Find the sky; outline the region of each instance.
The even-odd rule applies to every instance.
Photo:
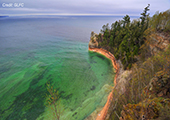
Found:
[[[170,0],[0,0],[0,15],[18,16],[29,15],[90,15],[94,16],[96,15],[123,16],[127,14],[131,16],[140,16],[140,13],[142,13],[144,8],[149,4],[150,4],[150,15],[152,15],[157,11],[158,11],[162,12],[167,10],[170,9]]]

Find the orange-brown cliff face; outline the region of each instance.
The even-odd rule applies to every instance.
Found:
[[[101,48],[90,48],[90,45],[89,47],[89,51],[91,51],[99,53],[107,57],[108,58],[112,61],[112,64],[116,71],[116,75],[114,81],[114,85],[116,85],[116,79],[118,75],[119,67],[119,65],[116,61],[114,56],[109,52]],[[113,96],[114,88],[110,93],[108,97],[107,101],[105,105],[98,115],[96,119],[97,120],[104,120],[106,116],[112,100],[113,98]]]
[[[114,95],[113,97],[114,88],[115,89],[117,89],[118,88],[117,83],[117,82],[121,83],[123,90],[122,88],[122,93],[125,89],[124,88],[124,82],[122,82],[118,81],[118,77],[120,81],[121,76],[119,75],[122,74],[124,72],[122,68],[121,70],[121,65],[120,61],[117,61],[114,56],[113,54],[108,51],[101,48],[98,48],[98,43],[96,39],[96,34],[93,33],[91,36],[91,39],[89,43],[89,51],[91,51],[96,52],[105,56],[111,60],[112,62],[112,64],[115,70],[116,70],[116,74],[114,80],[114,87],[112,91],[111,91],[109,95],[106,103],[102,110],[100,111],[96,117],[96,120],[104,120],[106,117],[108,113],[108,111],[110,107],[111,102],[113,102]]]
[[[166,33],[160,32],[162,33],[157,33],[159,32],[155,33],[155,32],[147,36],[150,41],[149,45],[151,52],[152,55],[156,54],[158,51],[164,51],[166,49],[170,42],[170,35]]]
[[[89,48],[97,48],[98,47],[97,36],[96,38],[97,34],[93,32],[91,32],[91,35],[89,43]]]
[[[145,94],[149,94],[148,95],[145,100],[142,101],[136,104],[129,104],[123,105],[123,108],[121,114],[116,116],[121,120],[142,119],[146,119],[158,118],[158,114],[158,113],[162,113],[159,116],[159,118],[164,119],[168,118],[168,116],[165,118],[163,116],[168,110],[170,106],[170,101],[169,99],[159,98],[162,97],[170,98],[166,95],[170,95],[169,93],[170,91],[170,87],[169,89],[170,83],[166,81],[170,81],[169,76],[165,81],[165,77],[168,74],[161,76],[159,72],[160,77],[159,75],[158,77],[158,72],[152,81],[146,88],[150,90],[151,91],[146,91],[146,89],[144,89]],[[98,115],[97,114],[96,120],[104,120],[110,118],[111,111],[113,114],[117,106],[116,105],[117,96],[119,96],[125,93],[127,89],[126,83],[127,84],[132,78],[132,71],[130,70],[124,70],[123,71],[121,62],[115,59],[114,55],[110,53],[110,52],[98,47],[98,43],[96,37],[96,33],[95,36],[90,38],[94,38],[96,39],[91,39],[89,43],[89,51],[97,52],[105,56],[110,59],[111,59],[113,66],[114,67],[116,71],[116,75],[114,81],[114,87],[111,93],[109,94],[107,102],[103,108]],[[149,36],[151,41],[149,44],[149,48],[152,56],[153,55],[154,55],[160,51],[162,51],[166,50],[169,44],[170,40],[170,36],[166,34],[162,33],[153,33]],[[157,87],[161,84],[163,84],[166,86],[163,88],[161,87]],[[157,110],[164,110],[165,108],[165,112],[161,112]],[[163,80],[159,79],[163,77]],[[118,94],[120,95],[114,95],[116,94],[114,93]],[[149,85],[152,83],[152,86]],[[157,91],[157,92],[154,91],[158,90]],[[162,88],[160,89],[157,88]]]

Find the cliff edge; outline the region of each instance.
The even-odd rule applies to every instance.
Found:
[[[137,62],[138,65],[142,67],[143,68],[134,68],[134,67],[130,70],[124,70],[120,60],[116,60],[116,59],[113,54],[106,50],[102,48],[99,48],[97,38],[97,34],[93,33],[92,35],[91,33],[91,38],[89,44],[89,50],[95,52],[97,52],[103,55],[104,55],[111,60],[116,71],[116,75],[114,81],[114,87],[111,93],[109,94],[108,99],[105,105],[101,111],[96,111],[86,118],[86,120],[110,120],[115,119],[114,115],[115,117],[116,115],[117,119],[123,120],[140,119],[140,118],[147,119],[158,118],[165,119],[169,118],[167,115],[163,118],[163,114],[167,113],[168,110],[170,106],[170,75],[169,69],[170,60],[169,62],[170,54],[170,46],[168,49],[170,38],[170,36],[163,33],[153,33],[149,35],[148,36],[152,42],[150,42],[147,48],[150,55],[146,61],[142,63],[141,62]],[[148,70],[144,72],[145,75],[150,74],[150,69],[148,69],[148,65],[150,66],[152,60],[156,59],[153,64],[152,67],[157,64],[161,66],[165,64],[166,66],[167,64],[166,70],[159,71],[158,68],[154,68],[157,69],[151,74],[155,73],[154,77],[152,78],[150,77],[144,88],[142,86],[141,88],[142,94],[136,93],[134,91],[139,89],[132,86],[132,84],[136,84],[134,80],[140,76],[137,75],[141,73],[137,72],[142,70],[140,69],[144,69]],[[141,101],[135,104],[128,103],[128,97],[126,96],[132,96],[133,98],[133,93],[134,94],[139,94],[140,98],[140,100],[136,100],[136,102]],[[130,95],[130,89],[134,89]],[[134,72],[134,69],[138,69],[138,71]],[[141,83],[136,83],[139,84],[145,84],[140,82]],[[119,114],[118,112],[118,108],[120,112]],[[142,76],[143,72],[141,72]],[[160,111],[164,110],[164,112]],[[119,106],[121,105],[122,107]]]
[[[99,36],[97,34],[92,31],[91,34],[90,41],[89,42],[89,46],[88,44],[89,48],[98,48],[97,36]]]
[[[113,96],[114,94],[115,89],[116,91],[119,90],[119,94],[123,94],[125,90],[125,87],[126,79],[129,75],[132,72],[128,70],[125,71],[123,68],[123,65],[122,65],[120,60],[116,60],[113,54],[106,50],[102,48],[99,48],[98,46],[97,37],[98,35],[96,33],[92,32],[91,35],[89,45],[89,51],[97,52],[98,53],[103,55],[112,61],[112,64],[115,70],[116,70],[116,74],[114,80],[114,87],[110,94],[109,95],[107,101],[105,105],[102,109],[101,111],[96,112],[96,111],[91,114],[91,115],[86,118],[86,120],[103,120],[107,118],[108,116],[108,112],[111,105],[114,100],[112,99],[116,96]]]
[[[160,120],[165,120],[170,119],[169,113],[170,113],[170,61],[170,9],[164,12],[157,13],[150,18],[148,13],[150,4],[145,8],[139,19],[131,21],[129,16],[127,15],[123,17],[123,20],[116,21],[111,25],[111,29],[108,25],[110,24],[103,25],[101,31],[98,35],[92,32],[89,44],[89,50],[99,52],[106,51],[104,55],[110,54],[114,55],[114,61],[119,64],[114,82],[115,84],[112,93],[108,96],[109,105],[106,103],[102,111],[97,117],[97,120],[139,120],[153,119]]]

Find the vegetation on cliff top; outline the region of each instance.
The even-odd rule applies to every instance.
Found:
[[[143,115],[145,119],[154,119],[152,118],[159,119],[169,117],[170,117],[168,113],[170,112],[170,60],[170,46],[166,51],[160,52],[156,55],[149,58],[145,61],[142,63],[137,63],[133,64],[132,69],[132,75],[131,79],[127,82],[126,86],[126,90],[124,94],[121,96],[119,96],[119,98],[125,106],[123,106],[119,105],[120,109],[119,113],[123,116],[122,120],[137,119],[141,119]],[[127,113],[128,110],[132,112],[132,113],[136,111],[136,117],[134,114],[130,115],[131,114]],[[137,112],[133,107],[137,107],[138,105],[138,108],[142,108]],[[163,102],[167,101],[166,104]],[[160,116],[163,115],[165,116]]]
[[[121,21],[117,21],[111,25],[111,29],[107,24],[102,27],[101,33],[97,36],[98,46],[105,49],[109,51],[115,55],[116,59],[120,59],[123,65],[124,69],[130,69],[131,73],[127,80],[124,93],[120,95],[121,87],[115,89],[113,94],[114,98],[110,107],[110,114],[108,118],[110,120],[118,120],[116,119],[125,120],[150,119],[155,119],[159,120],[170,119],[169,113],[170,113],[170,44],[170,10],[163,12],[157,12],[153,17],[149,17],[147,13],[149,10],[149,4],[141,14],[140,19],[130,22],[130,18],[127,14]]]
[[[158,31],[170,32],[170,10],[168,10],[162,13],[157,12],[152,18],[150,18],[148,13],[150,4],[148,5],[141,14],[141,15],[140,19],[136,19],[131,22],[130,19],[131,18],[127,15],[121,20],[117,21],[111,25],[111,29],[109,26],[109,24],[103,25],[101,32],[97,37],[97,40],[99,44],[98,47],[104,48],[105,49],[109,51],[115,55],[116,59],[120,59],[124,67],[124,69],[130,69],[133,63],[135,63],[137,61],[137,57],[135,57],[141,53],[141,49],[140,49],[146,39],[147,34],[148,36],[148,31],[146,31],[148,28],[153,30]]]

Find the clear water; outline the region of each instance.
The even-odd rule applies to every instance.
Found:
[[[96,108],[104,106],[108,95],[113,85],[114,73],[111,61],[99,54],[88,51],[88,44],[91,31],[94,31],[98,33],[103,24],[114,22],[118,18],[114,17],[65,17],[61,18],[9,18],[0,20],[0,120],[22,120],[26,119],[28,120],[43,119],[47,120],[54,119],[52,109],[45,103],[47,91],[46,87],[46,83],[49,82],[59,91],[60,101],[60,109],[62,109],[61,118],[63,120],[82,120],[92,113]]]

